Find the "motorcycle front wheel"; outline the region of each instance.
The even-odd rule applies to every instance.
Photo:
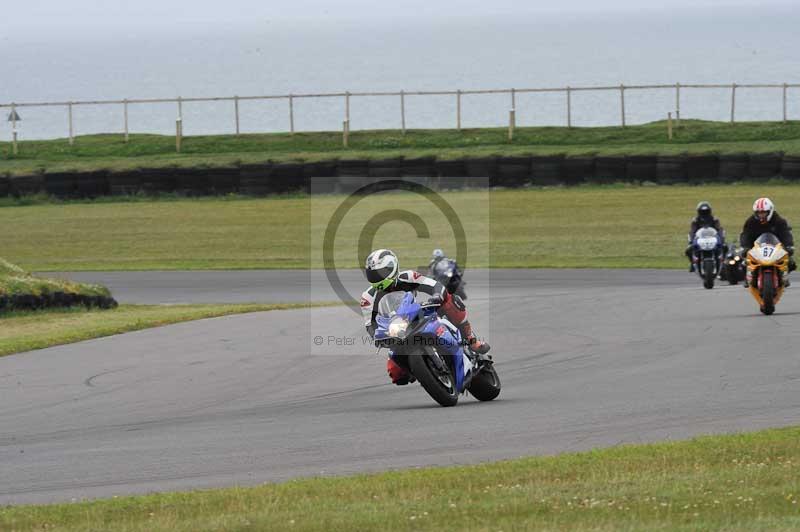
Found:
[[[772,272],[767,271],[762,274],[761,293],[763,304],[761,311],[766,315],[770,315],[774,313],[775,308],[774,304],[775,292],[775,287],[773,281],[774,280]]]
[[[473,378],[468,389],[471,394],[477,399],[481,401],[490,401],[496,398],[500,393],[501,389],[501,385],[499,377],[492,364],[488,364],[482,368]]]
[[[455,406],[458,401],[458,395],[453,374],[446,362],[436,349],[430,346],[423,346],[420,350],[408,356],[409,364],[412,373],[431,397],[442,406]]]

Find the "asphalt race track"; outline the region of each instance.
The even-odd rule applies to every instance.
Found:
[[[384,357],[365,347],[328,346],[329,338],[362,337],[361,321],[345,306],[241,315],[181,324],[0,358],[0,504],[45,502],[158,491],[254,484],[306,476],[343,474],[430,465],[464,464],[497,459],[796,424],[800,421],[799,288],[791,287],[773,317],[764,317],[741,285],[704,290],[696,276],[674,271],[528,271],[492,270],[491,281],[468,278],[469,306],[476,329],[490,340],[504,390],[496,401],[482,404],[465,395],[456,408],[439,408],[417,384],[395,388],[385,376]],[[108,282],[122,302],[332,300],[322,279],[310,279],[308,272],[152,272],[145,274],[81,274],[80,279]],[[345,276],[345,286],[361,286],[357,271]],[[313,346],[313,336],[325,339],[322,347]]]

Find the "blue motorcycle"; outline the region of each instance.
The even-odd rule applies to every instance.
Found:
[[[374,336],[376,346],[389,348],[391,358],[413,376],[436,402],[443,406],[456,406],[460,394],[467,390],[479,401],[491,401],[500,394],[501,384],[490,357],[473,353],[463,342],[459,329],[437,313],[439,303],[418,303],[412,292],[391,292],[381,298],[376,319],[377,327]]]
[[[722,239],[716,229],[712,227],[704,227],[697,230],[692,241],[692,259],[698,274],[703,281],[703,284],[706,289],[712,289],[714,286],[715,279],[720,271],[723,253],[723,246]]]

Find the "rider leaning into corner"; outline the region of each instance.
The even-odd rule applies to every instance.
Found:
[[[763,197],[756,200],[753,205],[754,214],[746,219],[740,238],[740,243],[745,250],[749,250],[754,246],[754,242],[764,233],[773,233],[783,245],[790,257],[789,264],[789,272],[793,271],[797,268],[794,258],[794,242],[791,228],[788,221],[776,212],[773,202],[769,198]],[[788,278],[784,278],[786,288],[790,285]],[[747,286],[747,280],[744,285]]]
[[[489,344],[481,341],[476,337],[468,320],[465,305],[458,295],[450,295],[442,284],[413,270],[399,271],[399,262],[397,256],[391,251],[384,248],[371,252],[366,260],[365,271],[367,279],[372,286],[363,292],[360,304],[368,333],[373,336],[376,329],[376,317],[380,300],[385,294],[396,291],[414,292],[418,291],[430,295],[433,302],[441,301],[440,313],[446,316],[450,322],[457,326],[473,352],[480,354],[486,354],[490,348]],[[394,384],[403,385],[409,382],[408,372],[397,364],[390,356],[387,361],[387,371]]]
[[[688,245],[685,251],[685,254],[690,262],[690,272],[694,272],[695,268],[693,258],[693,247],[692,243],[696,232],[700,229],[706,227],[713,227],[719,233],[723,248],[723,254],[727,253],[727,247],[725,243],[725,232],[721,224],[719,219],[714,217],[712,213],[712,209],[710,203],[706,201],[702,201],[696,206],[697,215],[691,222],[688,238]]]

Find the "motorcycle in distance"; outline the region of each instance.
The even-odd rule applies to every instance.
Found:
[[[776,305],[782,296],[784,288],[784,276],[789,272],[789,255],[777,237],[771,233],[765,233],[756,240],[753,247],[747,254],[747,281],[750,292],[759,304],[761,312],[766,315],[772,315]]]
[[[468,391],[479,401],[490,401],[496,398],[501,390],[501,384],[490,357],[478,355],[462,344],[462,338],[459,330],[445,318],[438,316],[437,311],[439,304],[419,303],[411,292],[390,292],[380,299],[376,320],[377,326],[374,336],[376,346],[389,348],[394,361],[409,372],[435,401],[443,406],[453,406],[457,404],[460,392]]]
[[[432,278],[444,285],[450,294],[455,294],[466,300],[467,296],[465,292],[465,288],[466,283],[463,279],[463,275],[457,265],[456,261],[448,258],[443,258],[430,266],[429,271]]]
[[[722,263],[719,276],[720,280],[726,281],[731,285],[735,285],[745,280],[746,276],[745,250],[741,247],[732,245],[729,250]]]
[[[703,227],[696,231],[692,244],[692,260],[695,266],[695,270],[703,281],[703,286],[707,289],[712,289],[714,286],[715,279],[720,270],[722,258],[722,241],[716,229],[709,227]]]

